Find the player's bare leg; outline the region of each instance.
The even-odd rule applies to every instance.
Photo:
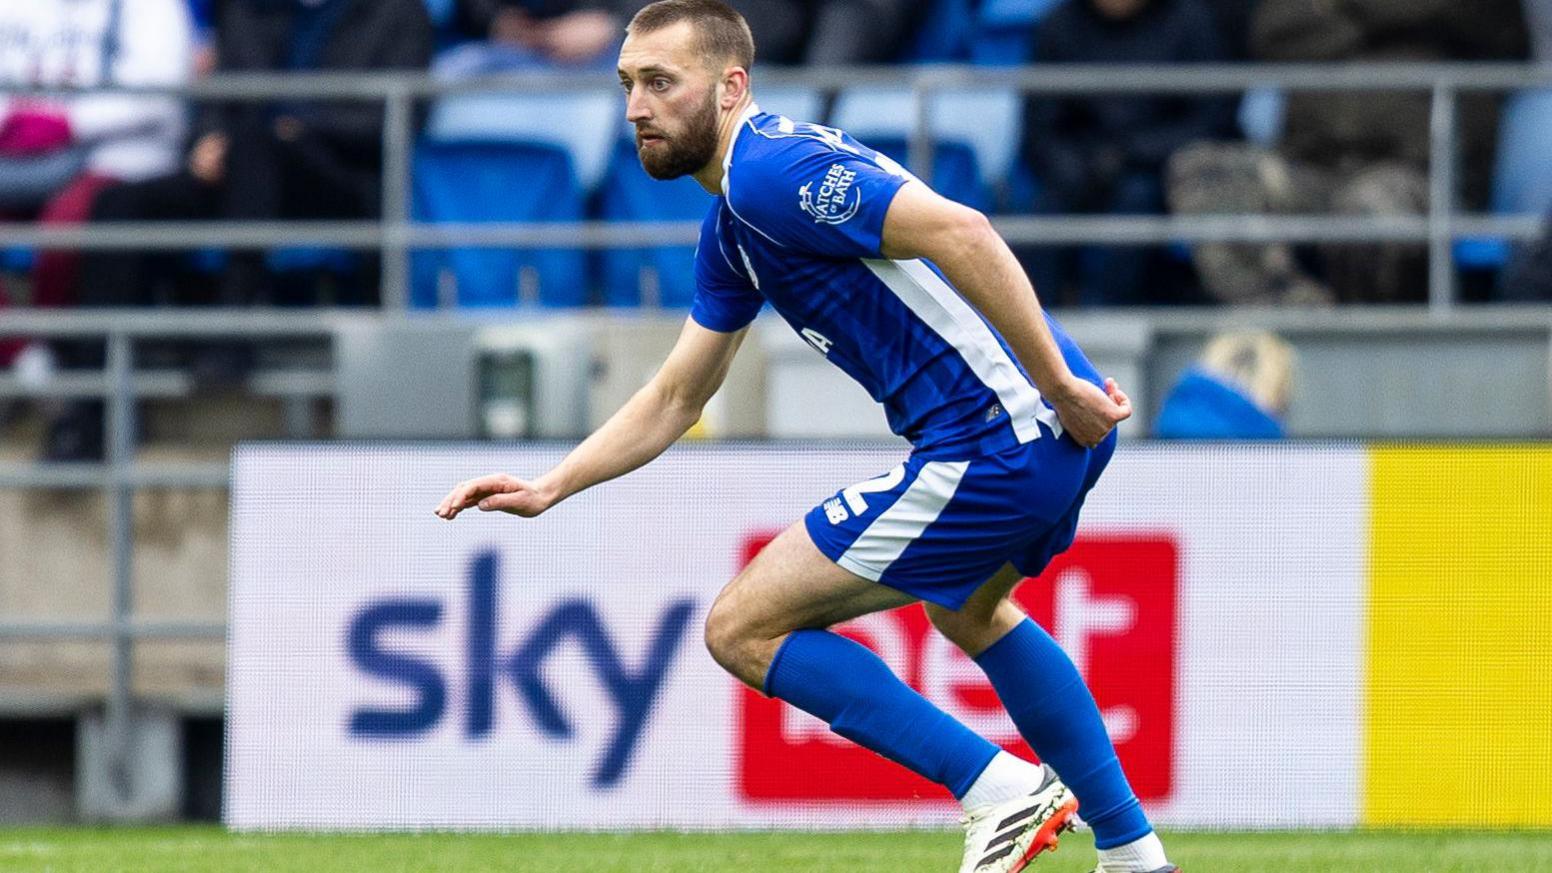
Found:
[[[1165,860],[1162,844],[1139,810],[1116,761],[1097,709],[1070,660],[1011,600],[1011,595],[1024,576],[1009,564],[984,584],[956,611],[927,603],[927,615],[939,632],[983,666],[1028,743],[1042,759],[1071,781],[1087,816],[1100,819],[1096,840],[1103,845],[1100,829],[1108,836],[1118,833],[1100,853],[1099,873],[1170,873],[1177,870]]]
[[[823,555],[812,542],[803,523],[794,524],[772,541],[720,592],[707,615],[705,644],[715,660],[727,671],[757,691],[762,689],[771,661],[790,632],[803,629],[823,629],[860,616],[913,603],[915,598],[847,572]]]
[[[1056,834],[1068,823],[1077,804],[1050,769],[1029,764],[997,749],[909,688],[869,650],[824,628],[866,614],[909,604],[914,598],[846,571],[819,552],[800,522],[775,539],[723,590],[707,614],[706,643],[716,661],[750,687],[782,699],[826,721],[835,732],[946,786],[966,807],[967,840],[962,873],[1014,873],[1024,868],[1040,851],[1054,846]]]

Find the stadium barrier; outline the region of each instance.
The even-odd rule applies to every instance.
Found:
[[[700,644],[700,623],[718,588],[776,532],[843,485],[884,473],[902,458],[898,447],[742,445],[674,449],[656,464],[559,506],[538,521],[475,513],[446,524],[429,512],[453,482],[494,469],[541,471],[562,457],[559,446],[260,444],[241,447],[234,458],[225,818],[234,829],[884,827],[948,825],[958,812],[944,791],[834,737],[817,721],[741,687],[715,666]],[[1018,598],[1063,644],[1089,680],[1136,789],[1158,822],[1181,827],[1552,826],[1552,551],[1552,445],[1124,445],[1088,503],[1077,544]],[[845,625],[924,694],[996,742],[1027,753],[975,664],[931,631],[918,607]]]
[[[1543,233],[1541,215],[1466,215],[1457,210],[1454,195],[1459,158],[1458,101],[1462,93],[1515,91],[1552,85],[1552,64],[1390,64],[1046,65],[1011,68],[944,65],[760,70],[757,86],[810,88],[833,92],[868,87],[908,88],[912,122],[908,139],[908,165],[926,179],[933,164],[933,97],[976,88],[1005,89],[1025,94],[1182,94],[1241,93],[1269,89],[1336,92],[1413,91],[1432,95],[1430,204],[1427,216],[1176,216],[1164,217],[1098,216],[1004,217],[996,225],[1012,244],[1163,244],[1213,241],[1366,242],[1416,242],[1430,247],[1429,307],[1444,312],[1457,304],[1454,243],[1467,239],[1530,240]],[[0,223],[0,246],[189,250],[217,246],[261,248],[298,244],[373,248],[379,250],[383,303],[392,310],[410,303],[410,254],[418,248],[445,246],[512,248],[604,248],[695,243],[698,222],[462,223],[419,223],[411,220],[412,172],[418,102],[441,96],[502,93],[573,94],[614,90],[614,84],[592,82],[569,73],[538,72],[448,81],[420,73],[228,74],[181,86],[146,86],[111,89],[123,93],[181,95],[197,100],[337,99],[380,103],[384,108],[381,221],[210,223],[167,222],[125,223],[112,227],[44,227],[22,223]],[[39,96],[73,93],[69,88],[0,84],[0,95]]]

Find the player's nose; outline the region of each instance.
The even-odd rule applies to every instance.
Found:
[[[639,96],[637,92],[633,91],[627,96],[626,113],[626,120],[632,124],[638,124],[651,119],[652,115],[643,96]]]

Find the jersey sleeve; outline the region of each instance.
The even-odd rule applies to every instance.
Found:
[[[753,321],[765,301],[745,275],[735,265],[736,251],[730,250],[731,244],[722,239],[720,228],[722,204],[720,199],[708,213],[702,225],[694,263],[695,288],[691,305],[691,317],[703,327],[718,332],[731,333],[742,329]]]
[[[885,215],[896,193],[911,177],[887,169],[860,154],[806,141],[756,160],[734,165],[728,187],[728,201],[737,217],[777,244],[804,252],[834,257],[880,258]]]

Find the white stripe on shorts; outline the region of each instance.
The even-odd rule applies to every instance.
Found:
[[[923,466],[916,478],[897,501],[872,522],[837,561],[839,566],[866,579],[877,582],[906,549],[913,542],[937,519],[954,495],[971,462],[953,462],[931,461]]]

